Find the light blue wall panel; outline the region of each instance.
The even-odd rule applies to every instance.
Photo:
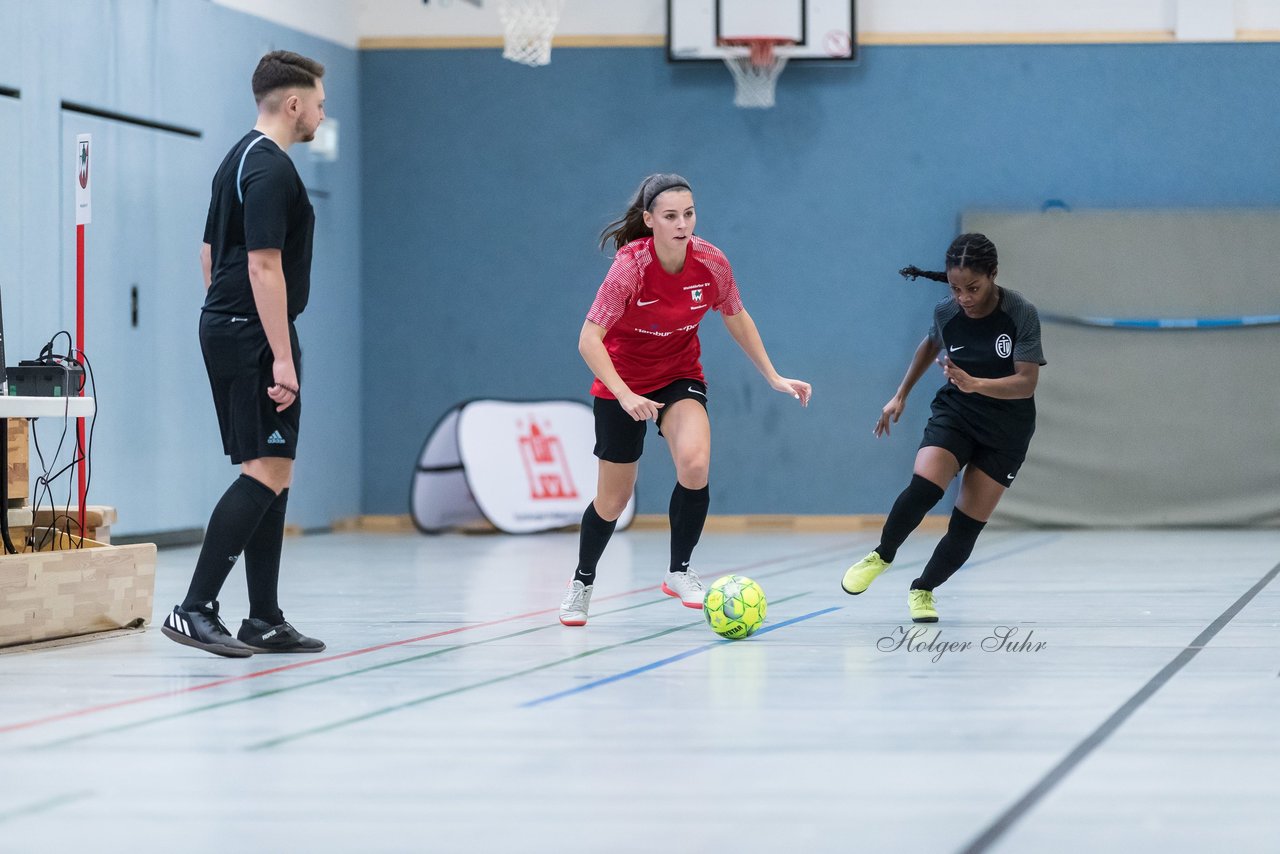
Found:
[[[131,411],[137,446],[133,468],[120,458],[101,464],[90,500],[121,507],[120,533],[201,526],[234,472],[222,455],[195,331],[202,291],[197,260],[212,173],[228,149],[256,120],[249,78],[261,54],[282,47],[314,57],[327,65],[326,85],[330,114],[351,119],[343,125],[342,158],[335,163],[315,164],[303,145],[290,152],[317,200],[318,222],[311,306],[299,323],[308,359],[308,409],[289,521],[315,528],[360,511],[358,488],[335,489],[333,484],[360,482],[359,384],[354,341],[360,335],[358,290],[360,193],[357,52],[200,0],[59,0],[32,4],[0,0],[6,26],[0,29],[0,83],[22,88],[16,123],[0,113],[0,152],[17,148],[16,191],[21,230],[14,285],[5,284],[5,315],[11,362],[32,354],[56,331],[74,324],[74,241],[69,179],[74,133],[92,131],[110,176],[95,173],[94,223],[86,232],[93,263],[88,272],[88,353],[100,352],[109,371],[98,391],[105,411]],[[60,109],[63,101],[198,130],[199,140],[94,118]],[[139,329],[127,325],[127,293],[136,278],[141,292]]]

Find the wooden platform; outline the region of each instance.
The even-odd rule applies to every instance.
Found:
[[[157,548],[152,544],[110,546],[110,527],[118,520],[114,506],[85,506],[84,532],[80,532],[79,506],[30,507],[30,489],[28,417],[92,414],[93,400],[88,398],[56,399],[0,397],[0,416],[7,417],[6,515],[11,541],[20,553],[0,555],[0,649],[11,650],[29,645],[138,629],[151,621]]]
[[[85,539],[83,548],[0,556],[0,647],[143,626],[151,621],[157,549],[151,543],[116,547]],[[59,540],[64,545],[69,538],[62,535]]]

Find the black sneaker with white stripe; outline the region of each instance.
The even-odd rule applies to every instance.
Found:
[[[265,621],[253,618],[244,619],[237,638],[256,653],[316,653],[326,649],[326,645],[320,640],[308,637],[299,632],[286,620],[275,626]]]
[[[168,637],[176,642],[222,656],[243,658],[253,655],[254,650],[231,635],[229,631],[218,616],[218,603],[213,601],[208,609],[200,608],[185,609],[176,605],[172,612],[166,616],[161,631]]]

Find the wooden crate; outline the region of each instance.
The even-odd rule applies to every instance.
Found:
[[[149,623],[152,617],[157,547],[152,544],[110,546],[85,539],[84,548],[0,556],[0,647],[136,627]]]
[[[110,544],[110,528],[119,520],[116,508],[109,506],[87,505],[85,516],[85,538],[104,544]],[[79,520],[79,508],[75,504],[69,507],[61,506],[52,509],[43,507],[33,513],[32,524],[38,527],[56,526],[62,529],[78,531],[76,524],[68,522],[61,517],[68,516],[74,520]],[[13,542],[18,542],[16,533]]]
[[[7,442],[8,450],[8,465],[7,476],[9,507],[18,508],[26,506],[30,492],[29,469],[28,420],[23,418],[9,418]]]

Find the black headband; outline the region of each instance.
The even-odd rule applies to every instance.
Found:
[[[683,189],[692,192],[688,182],[680,175],[668,173],[654,175],[647,179],[643,187],[642,194],[643,209],[648,211],[656,198],[664,192],[673,189]]]

